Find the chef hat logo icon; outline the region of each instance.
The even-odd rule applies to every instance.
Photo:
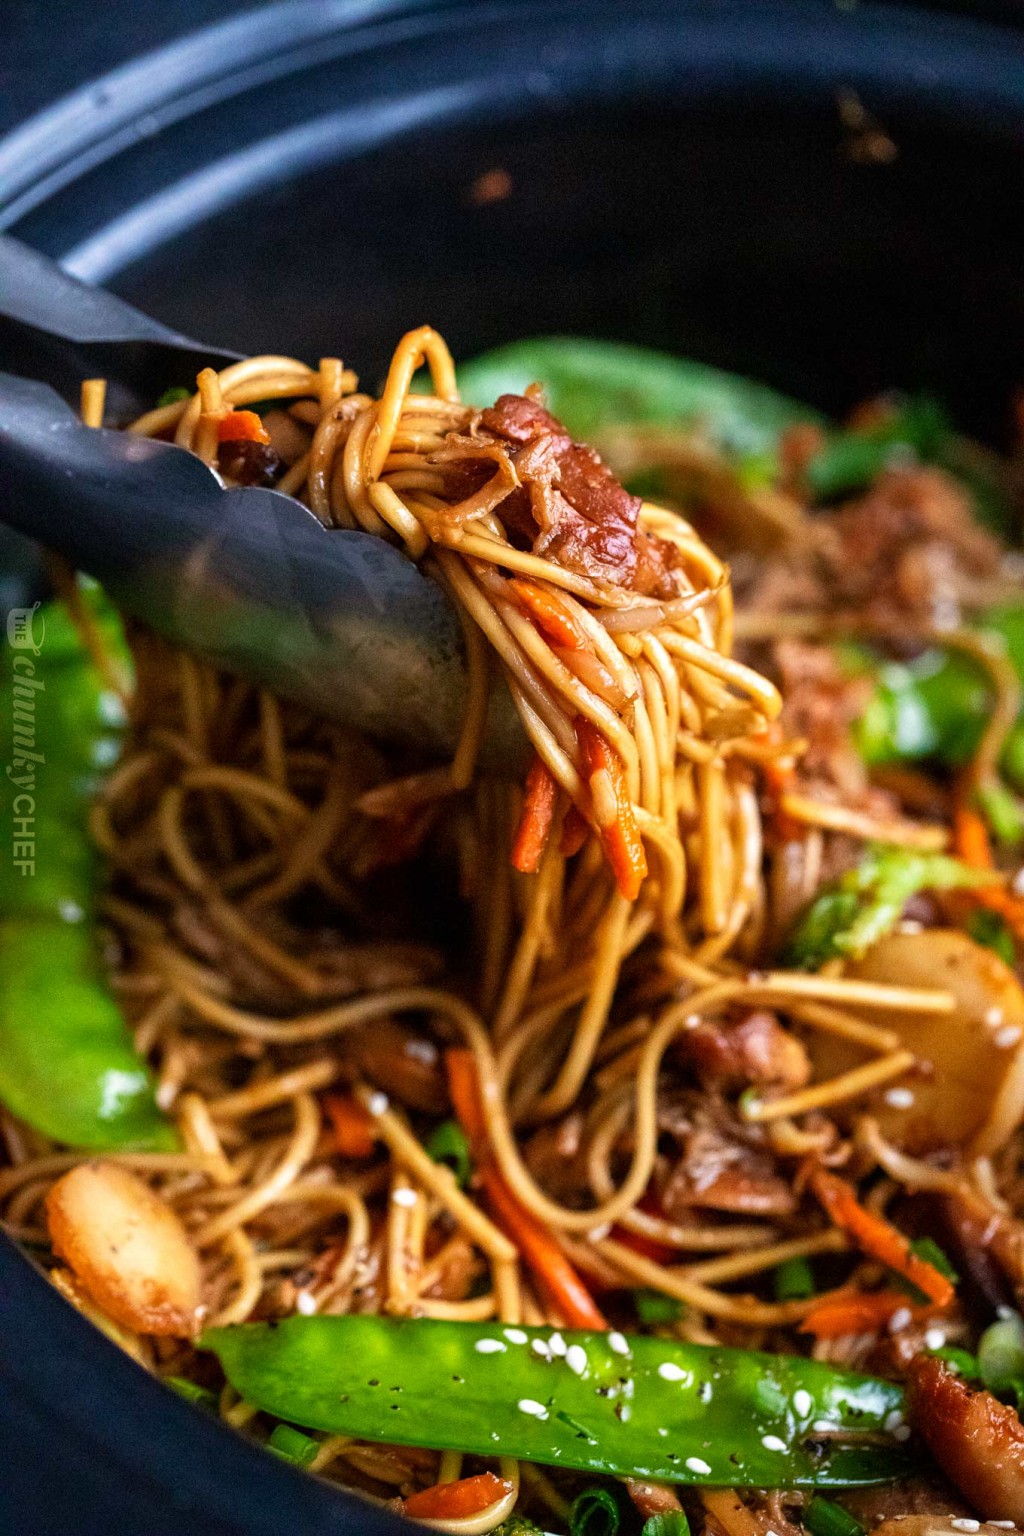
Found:
[[[30,649],[39,654],[45,635],[45,619],[40,615],[38,632],[34,630],[33,621],[41,603],[37,602],[32,607],[10,609],[7,616],[7,638],[11,647],[19,649]]]

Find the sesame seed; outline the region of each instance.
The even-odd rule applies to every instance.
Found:
[[[481,1338],[476,1342],[475,1347],[476,1352],[487,1355],[505,1352],[507,1348],[506,1344],[499,1340],[494,1338]]]
[[[695,1456],[686,1459],[685,1465],[688,1470],[699,1475],[708,1475],[711,1471],[710,1465],[705,1461]]]
[[[993,1044],[999,1049],[1008,1049],[1016,1045],[1021,1038],[1022,1031],[1020,1026],[1012,1025],[1006,1025],[998,1030],[993,1037]]]
[[[533,1352],[547,1360],[551,1358],[548,1346],[543,1339],[538,1338],[534,1338],[531,1343],[531,1348]]]
[[[914,1094],[910,1089],[903,1087],[895,1087],[888,1090],[884,1095],[885,1102],[891,1107],[901,1109],[907,1109],[913,1105],[915,1098]]]
[[[658,1376],[667,1381],[679,1382],[690,1379],[691,1374],[670,1360],[661,1364],[658,1368]]]
[[[396,1188],[392,1193],[392,1201],[397,1205],[408,1208],[412,1208],[417,1204],[418,1198],[416,1192],[412,1189],[404,1187]]]
[[[910,1309],[906,1307],[901,1307],[890,1318],[888,1326],[889,1332],[893,1334],[897,1333],[908,1327],[912,1320],[912,1314]]]
[[[584,1350],[579,1344],[573,1344],[566,1350],[565,1360],[568,1367],[576,1375],[581,1376],[587,1368],[588,1360]]]
[[[950,1519],[950,1523],[951,1527],[959,1531],[973,1533],[980,1530],[980,1521],[976,1519],[967,1517],[955,1517]]]
[[[548,1419],[548,1411],[543,1404],[535,1400],[525,1398],[518,1401],[517,1405],[519,1410],[524,1413],[542,1420]]]
[[[406,1042],[404,1048],[404,1054],[413,1059],[428,1065],[434,1064],[438,1059],[438,1051],[436,1045],[429,1040],[413,1039]]]
[[[1011,888],[1015,895],[1024,895],[1024,866],[1017,873],[1011,882]]]
[[[317,1312],[317,1298],[307,1290],[301,1290],[296,1293],[295,1304],[298,1314],[309,1317]]]
[[[510,1342],[516,1344],[526,1344],[528,1336],[522,1329],[513,1327],[503,1329],[505,1338]]]
[[[384,1093],[379,1091],[372,1093],[365,1104],[370,1114],[374,1116],[379,1116],[385,1113],[389,1107],[389,1101],[388,1096]]]
[[[806,1417],[812,1412],[813,1401],[809,1392],[802,1388],[793,1393],[793,1409],[799,1417]]]
[[[924,1342],[926,1347],[930,1350],[936,1350],[943,1347],[946,1341],[946,1336],[944,1332],[941,1328],[929,1328],[924,1335]]]
[[[776,1435],[769,1434],[762,1437],[761,1442],[764,1448],[770,1451],[784,1453],[788,1448],[786,1442]]]
[[[892,1409],[886,1416],[883,1422],[883,1427],[886,1432],[891,1434],[904,1422],[902,1412],[898,1409]]]
[[[1016,1528],[1014,1521],[1004,1520],[990,1520],[985,1523],[994,1528],[1009,1530],[1015,1530]]]
[[[567,1347],[563,1338],[560,1333],[556,1332],[548,1338],[548,1347],[552,1355],[563,1357],[567,1354]]]
[[[1002,1007],[998,1004],[994,1004],[985,1011],[983,1017],[983,1021],[986,1026],[993,1028],[997,1027],[1003,1024],[1005,1015]]]
[[[611,1350],[620,1355],[629,1355],[630,1352],[628,1342],[621,1332],[613,1331],[608,1334],[608,1343]]]
[[[909,1439],[911,1435],[910,1425],[902,1424],[893,1431],[893,1438],[898,1442],[902,1443]]]

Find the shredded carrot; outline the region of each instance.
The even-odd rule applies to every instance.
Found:
[[[615,876],[619,891],[628,900],[635,901],[647,872],[646,855],[626,785],[624,768],[618,755],[595,725],[583,716],[576,718],[576,732],[584,761],[594,806],[595,822],[607,860]]]
[[[995,862],[987,828],[982,815],[959,796],[954,809],[953,828],[954,849],[963,862],[976,869],[993,869]]]
[[[433,1485],[412,1495],[403,1501],[403,1514],[418,1519],[454,1519],[471,1517],[480,1514],[513,1491],[513,1484],[489,1472],[480,1474],[449,1483]]]
[[[544,634],[557,646],[570,651],[592,650],[593,646],[585,629],[570,607],[560,595],[526,579],[515,578],[508,581],[508,587]]]
[[[963,862],[976,869],[993,871],[994,881],[998,878],[989,833],[982,815],[967,802],[961,793],[954,808],[953,838],[955,851]],[[1024,899],[1003,885],[994,883],[963,891],[961,895],[966,903],[985,908],[1001,916],[1018,942],[1024,945]]]
[[[889,1290],[872,1293],[852,1293],[833,1296],[824,1300],[807,1314],[799,1325],[800,1331],[812,1334],[819,1339],[828,1339],[879,1331],[900,1311],[908,1309],[914,1317],[923,1309],[909,1309],[907,1296],[899,1292]]]
[[[373,1155],[376,1142],[372,1118],[362,1105],[352,1098],[339,1094],[324,1095],[323,1103],[331,1122],[336,1150],[343,1156],[356,1159],[366,1159]]]
[[[557,785],[552,775],[539,756],[535,756],[527,775],[522,815],[513,843],[511,861],[514,868],[523,873],[531,874],[537,871],[551,832],[557,795]]]
[[[452,1047],[445,1051],[445,1065],[450,1099],[457,1119],[468,1139],[474,1158],[479,1160],[487,1154],[487,1126],[474,1052],[465,1047]]]
[[[938,1269],[914,1253],[907,1238],[886,1220],[865,1209],[858,1201],[854,1190],[846,1181],[821,1169],[815,1169],[809,1183],[832,1221],[849,1235],[860,1249],[912,1283],[939,1307],[947,1307],[955,1297],[954,1285]]]
[[[250,441],[266,445],[270,444],[270,437],[257,413],[249,410],[235,410],[227,413],[218,423],[218,438],[220,442],[239,441]]]
[[[569,1326],[604,1331],[609,1326],[579,1275],[549,1231],[522,1207],[487,1150],[486,1121],[476,1061],[472,1052],[465,1048],[451,1048],[445,1054],[449,1093],[455,1113],[479,1164],[485,1194],[495,1220],[514,1243],[548,1299],[556,1306]]]
[[[487,1164],[482,1171],[484,1187],[488,1203],[499,1225],[516,1245],[548,1299],[555,1305],[570,1327],[602,1331],[607,1330],[608,1324],[579,1275],[548,1230],[519,1204],[494,1164]]]
[[[589,832],[589,825],[575,805],[570,807],[563,821],[559,847],[560,853],[567,858],[574,856],[584,844]]]

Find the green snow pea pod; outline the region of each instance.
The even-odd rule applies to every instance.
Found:
[[[172,1129],[156,1108],[148,1071],[135,1051],[122,1016],[106,982],[92,925],[31,916],[0,921],[0,1098],[17,1116],[55,1140],[77,1147],[101,1150],[126,1147],[171,1151],[177,1143]]]
[[[207,1330],[198,1347],[216,1352],[230,1384],[247,1400],[293,1424],[380,1441],[511,1457],[598,1473],[694,1484],[765,1487],[856,1486],[886,1481],[906,1471],[907,1459],[899,1444],[883,1437],[901,1422],[903,1396],[900,1387],[801,1358],[691,1345],[659,1338],[431,1320],[352,1315],[303,1317]]]
[[[773,454],[785,429],[799,423],[824,421],[815,410],[760,383],[696,362],[642,347],[584,338],[555,336],[528,339],[497,348],[461,365],[458,372],[461,393],[472,405],[487,406],[503,393],[522,393],[530,383],[541,382],[549,407],[577,440],[589,441],[611,425],[699,425],[715,445],[731,457]]]
[[[7,652],[7,685],[0,695],[0,731],[6,750],[5,809],[11,840],[0,853],[0,1097],[21,1119],[58,1141],[83,1148],[173,1148],[175,1133],[157,1109],[148,1070],[133,1048],[126,1025],[104,975],[95,928],[96,900],[102,869],[88,833],[89,805],[105,771],[117,758],[123,714],[118,698],[103,685],[62,604],[44,606]],[[116,614],[96,587],[83,587],[82,599],[110,648],[128,662]]]
[[[869,765],[932,760],[954,768],[968,760],[976,749],[991,711],[992,693],[985,671],[962,651],[932,648],[910,663],[885,663],[878,668],[876,688],[856,729],[857,746]],[[979,619],[976,628],[1000,639],[1023,684],[1024,680],[1024,606],[1008,604],[989,611]],[[1016,788],[1024,791],[1024,717],[1020,718],[1008,737],[1000,763],[1005,779]]]

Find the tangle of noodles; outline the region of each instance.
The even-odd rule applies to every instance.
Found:
[[[231,411],[277,400],[294,442],[279,482],[331,528],[358,528],[398,544],[445,586],[463,618],[469,679],[462,735],[451,763],[440,768],[374,744],[172,648],[139,625],[129,630],[136,672],[126,747],[94,807],[91,833],[113,872],[104,913],[118,944],[113,983],[183,1140],[180,1154],[122,1154],[178,1212],[201,1257],[207,1321],[351,1310],[456,1319],[567,1323],[475,1186],[463,1190],[423,1148],[432,1126],[448,1116],[442,1054],[455,1045],[473,1053],[492,1153],[511,1198],[548,1228],[581,1275],[596,1285],[651,1288],[682,1304],[675,1330],[684,1337],[792,1349],[816,1297],[774,1300],[765,1279],[783,1261],[848,1253],[848,1237],[792,1191],[805,1158],[823,1153],[858,1179],[879,1168],[891,1189],[1004,1189],[1016,1142],[1011,1137],[995,1161],[915,1158],[895,1147],[857,1101],[906,1079],[917,1059],[900,1041],[902,1016],[948,1018],[951,995],[843,975],[748,968],[771,949],[781,921],[816,890],[829,838],[876,838],[925,850],[947,845],[946,822],[817,800],[786,777],[801,750],[778,723],[783,701],[774,683],[734,656],[731,574],[684,518],[645,502],[638,531],[666,545],[672,592],[640,590],[529,548],[500,515],[526,474],[525,454],[459,400],[451,358],[438,334],[423,327],[399,343],[379,399],[363,393],[341,361],[258,357],[200,376],[195,395],[148,412],[129,431],[170,438],[222,469],[220,424]],[[766,1015],[808,1061],[818,1040],[841,1043],[856,1059],[833,1075],[803,1072],[761,1096],[687,1090],[688,1035]],[[382,1500],[460,1476],[460,1457],[321,1436],[313,1471]],[[76,1159],[4,1113],[0,1205],[7,1228],[27,1243],[45,1245],[44,1196]],[[522,785],[480,765],[488,701],[498,686],[509,688],[552,806],[524,872],[511,867],[524,814]],[[438,1522],[451,1532],[491,1530],[507,1516],[520,1489],[545,1525],[564,1521],[572,1477],[501,1464],[513,1490],[479,1520]],[[660,1137],[706,1147],[713,1200],[667,1188]],[[324,1094],[370,1106],[377,1151],[364,1159],[338,1153]],[[132,1337],[135,1355],[162,1375],[209,1374],[184,1343]],[[1004,703],[979,749],[980,773],[989,774],[1018,701],[992,658]],[[263,1417],[222,1389],[222,1416],[265,1437]],[[772,617],[740,615],[740,633],[771,637]],[[100,424],[103,393],[88,392],[85,419]],[[826,631],[830,616],[807,617],[805,634]],[[431,392],[411,390],[425,364]]]

